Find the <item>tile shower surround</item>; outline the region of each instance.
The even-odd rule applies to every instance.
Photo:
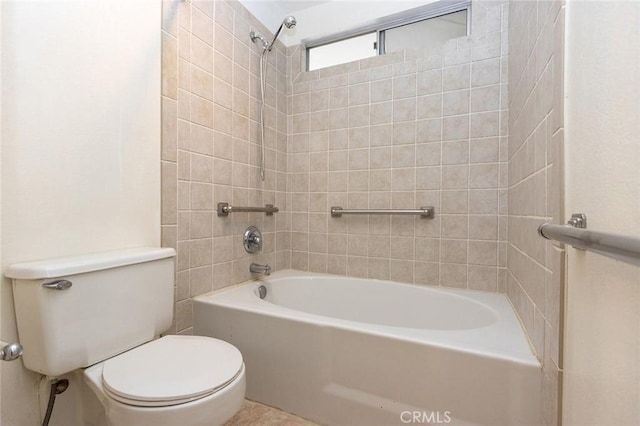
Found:
[[[250,40],[248,34],[252,29],[269,36],[268,31],[236,1],[163,1],[162,110],[162,244],[178,250],[174,323],[170,332],[191,334],[192,310],[191,298],[209,291],[250,279],[249,266],[250,262],[269,263],[276,270],[290,266],[287,202],[287,99],[286,59],[284,46],[278,42],[269,57],[265,115],[266,161],[266,180],[261,182],[258,164],[259,50]],[[271,216],[255,213],[234,213],[226,217],[218,217],[215,210],[218,201],[240,206],[272,204],[281,207],[281,212]],[[257,225],[264,234],[263,252],[250,256],[242,247],[242,234],[249,225]]]
[[[258,159],[259,50],[246,35],[252,29],[271,35],[238,1],[186,2],[164,2],[163,45],[163,173],[162,244],[178,249],[175,332],[189,333],[192,322],[191,297],[249,279],[248,266],[251,261],[270,263],[276,269],[289,268],[492,291],[503,290],[506,280],[507,90],[507,5],[503,3],[475,3],[471,36],[452,40],[439,50],[400,52],[316,71],[300,72],[300,50],[277,45],[269,58],[266,114],[267,175],[264,183],[259,180]],[[345,207],[406,208],[432,204],[436,209],[435,220],[408,217],[355,217],[331,218],[328,211],[331,204]],[[239,205],[275,204],[282,210],[273,216],[234,213],[227,218],[216,217],[215,206],[220,200]],[[245,254],[240,237],[248,225],[256,225],[264,232],[265,248],[258,256]]]
[[[506,292],[521,320],[543,365],[542,391],[544,420],[547,425],[559,424],[562,375],[562,316],[564,277],[564,248],[562,244],[535,237],[538,225],[546,221],[564,224],[563,197],[563,153],[564,1],[548,1],[510,2],[509,13],[510,26],[509,33],[509,142],[507,283]]]
[[[413,283],[496,291],[505,287],[506,271],[507,103],[507,4],[503,3],[474,3],[470,36],[451,40],[441,49],[426,51],[407,50],[310,72],[303,72],[305,50],[298,47],[288,48],[291,85],[288,108],[289,150],[288,167],[291,223],[291,266],[296,269]],[[434,206],[437,214],[433,220],[409,216],[347,216],[332,218],[329,213],[330,206],[349,208],[412,208]]]
[[[259,51],[246,34],[253,28],[268,37],[272,35],[237,1],[167,1],[163,3],[162,243],[178,250],[175,323],[172,332],[191,333],[191,297],[248,279],[249,262],[268,262],[276,269],[289,268],[492,291],[506,291],[544,364],[544,414],[547,425],[557,422],[559,389],[562,247],[534,239],[536,224],[549,219],[561,222],[562,73],[563,15],[557,2],[473,1],[471,36],[450,41],[440,50],[399,52],[311,72],[303,72],[304,52],[298,47],[285,48],[278,42],[269,59],[266,121],[267,175],[264,183],[259,180],[258,157]],[[436,207],[436,218],[361,216],[330,217],[329,208],[334,205],[351,208],[412,208],[430,204]],[[273,216],[234,213],[227,218],[218,218],[214,207],[220,200],[239,205],[274,203],[281,211]],[[258,255],[247,255],[241,247],[241,236],[247,225],[256,225],[264,232],[265,250]]]

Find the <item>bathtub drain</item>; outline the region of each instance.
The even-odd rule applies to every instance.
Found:
[[[265,286],[263,285],[262,285],[258,287],[259,296],[262,300],[263,299],[265,298],[267,294],[267,290]]]

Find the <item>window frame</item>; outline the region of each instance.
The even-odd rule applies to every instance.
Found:
[[[377,46],[376,53],[376,57],[385,54],[384,49],[384,32],[391,29],[442,16],[449,14],[466,10],[467,26],[466,32],[469,36],[471,28],[471,0],[444,1],[442,0],[419,7],[411,9],[377,19],[368,23],[337,33],[326,36],[310,39],[304,39],[301,43],[306,53],[306,71],[309,71],[309,53],[310,49],[360,36],[365,34],[376,33]]]

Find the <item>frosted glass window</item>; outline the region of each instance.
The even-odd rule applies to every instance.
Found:
[[[376,47],[377,33],[371,33],[311,48],[308,49],[308,70],[310,71],[335,65],[341,64],[366,58],[376,56],[377,52]]]
[[[388,53],[406,49],[423,48],[434,48],[442,46],[448,40],[467,35],[467,9],[456,12],[389,29],[384,31],[384,53]]]

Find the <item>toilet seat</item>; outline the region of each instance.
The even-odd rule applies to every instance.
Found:
[[[111,398],[128,405],[147,407],[172,406],[196,400],[212,394],[222,389],[235,380],[241,374],[243,363],[242,356],[238,349],[224,341],[203,336],[176,336],[172,335],[160,338],[105,361],[102,372],[102,381],[105,391]]]

